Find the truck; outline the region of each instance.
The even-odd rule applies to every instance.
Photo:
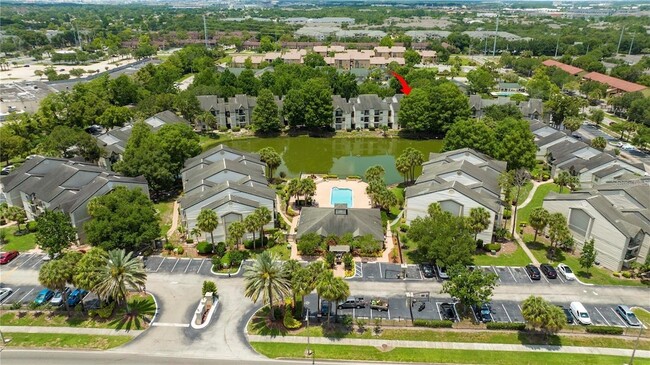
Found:
[[[373,309],[380,311],[388,311],[389,305],[388,300],[384,298],[375,298],[370,301],[370,308]]]
[[[364,308],[367,306],[367,302],[365,301],[363,297],[350,297],[343,301],[338,303],[338,307],[339,309],[352,308]]]

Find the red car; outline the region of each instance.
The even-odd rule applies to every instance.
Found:
[[[14,259],[19,255],[19,252],[17,251],[11,251],[7,252],[1,252],[0,255],[0,264],[6,264],[13,260]]]

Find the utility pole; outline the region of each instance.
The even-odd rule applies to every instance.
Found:
[[[486,35],[485,40],[484,56],[485,55],[487,55],[487,50],[488,38]]]
[[[628,365],[633,365],[634,360],[636,351],[639,343],[640,337],[642,333],[644,328],[643,323],[640,328],[639,333],[635,342],[635,344],[630,360]]]
[[[205,45],[207,49],[208,47],[207,30],[206,19],[205,14],[203,14],[203,19],[204,31]]]
[[[619,39],[616,53],[618,56],[619,52],[621,43],[623,35],[625,28],[626,27],[622,27],[622,28]]]
[[[632,55],[631,54],[632,49],[635,36],[636,33],[634,33],[631,41],[630,47],[628,53],[628,55]]]
[[[493,52],[493,57],[495,56],[496,52],[496,48],[497,38],[499,22],[499,16],[497,16],[496,23],[496,28],[494,37]]]

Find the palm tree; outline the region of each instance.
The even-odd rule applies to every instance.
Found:
[[[246,227],[245,227],[243,222],[239,221],[236,221],[229,224],[227,232],[228,236],[232,239],[239,245],[241,242],[242,237],[245,235],[246,231]]]
[[[475,242],[477,239],[477,235],[481,232],[488,228],[491,222],[490,219],[490,214],[485,208],[481,207],[477,207],[475,208],[471,208],[469,213],[469,224],[472,232],[475,233]]]
[[[265,234],[264,230],[264,226],[268,224],[272,221],[272,213],[267,207],[263,206],[258,208],[257,208],[254,213],[257,217],[258,221],[258,224],[260,228],[260,236],[262,243],[263,246],[264,244],[264,238]]]
[[[602,136],[598,136],[591,141],[591,146],[599,150],[603,151],[605,148],[607,144],[607,142]]]
[[[194,236],[197,242],[198,242],[200,236],[202,232],[200,228],[196,227],[195,227],[190,231],[190,235]]]
[[[376,165],[369,167],[365,172],[365,180],[368,182],[375,180],[382,180],[383,182],[383,177],[385,173],[385,172],[384,168],[380,165]]]
[[[302,268],[293,274],[291,278],[291,287],[295,302],[297,296],[300,296],[300,303],[304,303],[304,296],[310,293],[315,289],[316,283],[315,278],[312,274],[310,268]]]
[[[103,299],[112,299],[116,300],[118,305],[126,302],[127,295],[129,290],[143,290],[146,283],[147,276],[142,261],[128,253],[123,249],[108,251],[106,258],[106,264],[102,269],[100,273],[102,280],[95,289],[99,297]]]
[[[286,186],[285,189],[286,192],[289,197],[293,196],[296,200],[296,204],[298,204],[298,199],[300,192],[300,180],[295,178],[289,181]],[[289,205],[288,203],[285,210],[288,211]]]
[[[542,207],[535,207],[531,212],[529,216],[529,224],[535,229],[535,233],[533,242],[535,242],[539,231],[544,230],[549,223],[550,215],[546,209]]]
[[[251,214],[250,214],[244,219],[243,223],[245,228],[247,232],[251,232],[253,235],[253,249],[256,249],[256,238],[255,233],[258,228],[258,217],[253,213]]]
[[[273,179],[273,174],[275,169],[280,166],[282,161],[280,156],[272,147],[266,147],[257,152],[260,156],[260,160],[266,164],[268,172],[268,176],[267,177],[269,181]]]
[[[67,292],[64,291],[68,283],[73,281],[75,270],[75,264],[74,260],[64,258],[69,254],[65,254],[64,257],[48,262],[41,267],[38,278],[40,284],[47,288],[54,290],[61,291],[63,295],[62,299],[65,304],[65,307],[70,315],[70,309],[68,303],[68,297]],[[76,256],[77,261],[80,257]]]
[[[303,194],[305,198],[305,202],[309,199],[314,195],[316,191],[316,187],[315,183],[312,179],[308,178],[300,180],[300,190],[302,194]]]
[[[324,272],[318,279],[317,288],[319,295],[330,302],[330,309],[332,305],[336,307],[336,314],[337,316],[338,302],[347,298],[350,294],[349,285],[340,278],[335,278],[331,270],[329,270]],[[327,323],[330,323],[330,311],[327,312]]]
[[[555,183],[560,186],[560,193],[562,193],[563,187],[568,186],[571,178],[571,175],[566,171],[561,171],[555,180]]]
[[[548,309],[548,305],[546,301],[541,297],[531,295],[531,296],[524,300],[521,308],[523,317],[528,324],[535,328],[540,328],[545,321],[546,313]]]
[[[214,250],[214,242],[213,231],[217,228],[219,223],[217,214],[213,211],[209,209],[202,209],[199,214],[197,218],[197,225],[199,229],[204,232],[209,232],[211,236],[211,242]]]
[[[288,295],[290,290],[290,284],[286,277],[282,262],[277,259],[275,255],[270,254],[267,250],[258,255],[252,266],[247,267],[244,273],[245,287],[245,296],[250,298],[255,304],[261,296],[263,303],[269,305],[270,319],[275,322],[274,308],[273,310],[274,299],[281,299]]]

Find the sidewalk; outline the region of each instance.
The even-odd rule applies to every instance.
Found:
[[[629,349],[565,346],[537,345],[503,344],[485,343],[430,342],[424,341],[389,340],[373,339],[344,339],[320,337],[310,337],[310,344],[341,345],[370,346],[379,347],[383,345],[387,345],[391,347],[412,348],[443,349],[466,350],[495,351],[534,352],[571,353],[582,354],[624,356],[631,356],[633,350]],[[248,335],[249,342],[267,342],[307,344],[307,337],[293,336],[275,337],[255,335]],[[650,358],[650,351],[644,350],[636,350],[636,357],[641,358]]]
[[[128,331],[124,330],[119,330],[104,328],[87,328],[65,327],[56,327],[20,326],[2,326],[0,329],[3,333],[47,333],[70,334],[101,335],[127,335],[136,337],[145,332],[143,330],[132,330]]]

